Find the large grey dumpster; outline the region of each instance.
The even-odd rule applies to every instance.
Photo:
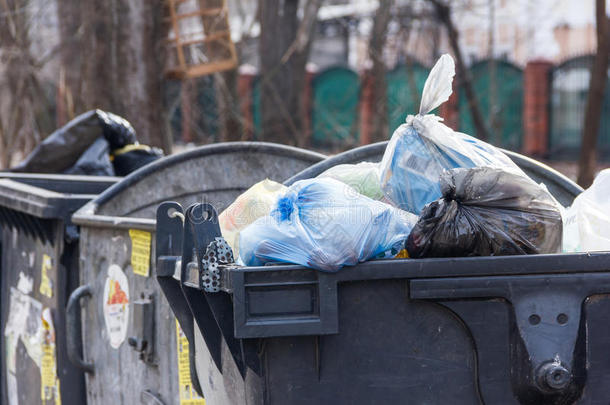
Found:
[[[155,253],[155,212],[159,202],[172,199],[186,205],[206,200],[223,209],[251,185],[266,178],[280,182],[324,158],[321,154],[275,144],[239,142],[210,145],[162,159],[135,172],[88,204],[74,215],[73,221],[81,226],[80,255],[80,272],[83,285],[72,295],[69,315],[74,314],[82,297],[82,323],[83,359],[74,359],[77,364],[89,371],[86,379],[88,405],[128,405],[141,403],[200,405],[190,379],[189,360],[187,339],[177,336],[177,322],[154,278],[155,269],[148,266]],[[230,378],[211,367],[201,371],[201,384],[223,386]],[[68,330],[69,335],[79,333],[76,327]]]
[[[65,307],[68,296],[79,284],[76,262],[78,255],[78,229],[69,221],[72,213],[109,186],[117,182],[120,178],[69,175],[0,173],[0,182],[1,272],[0,276],[1,316],[1,396],[0,403],[12,405],[25,404],[53,404],[82,405],[85,400],[84,374],[68,362],[66,347],[65,322]]]
[[[609,331],[607,319],[610,288],[609,253],[462,258],[387,260],[371,261],[330,274],[298,266],[281,264],[258,267],[219,265],[214,271],[218,284],[213,289],[203,281],[211,277],[211,269],[202,265],[204,249],[219,233],[210,205],[202,204],[186,209],[183,234],[182,224],[169,214],[183,209],[170,201],[158,207],[157,237],[166,244],[158,243],[159,263],[181,263],[180,282],[192,316],[196,318],[194,338],[197,371],[210,367],[210,357],[199,355],[214,344],[218,330],[230,345],[230,352],[220,351],[221,365],[225,385],[210,387],[219,391],[234,391],[227,401],[219,396],[217,404],[351,404],[355,403],[474,404],[551,404],[594,403],[607,403],[610,393],[604,382],[610,368],[602,359]],[[509,154],[530,176],[543,181],[563,204],[569,204],[581,189],[563,176],[521,155]],[[379,159],[383,146],[375,145],[329,158],[287,181],[312,177],[336,164]],[[188,248],[183,249],[182,256],[171,254],[168,241],[180,239],[186,247],[196,246],[196,261]],[[239,373],[226,366],[227,357],[239,365]]]

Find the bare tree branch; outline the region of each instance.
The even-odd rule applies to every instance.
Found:
[[[606,14],[606,0],[596,0],[596,18],[597,50],[591,71],[588,95],[583,126],[582,138],[579,165],[578,183],[583,187],[587,187],[591,185],[595,174],[597,161],[596,148],[602,112],[604,93],[606,87],[609,52],[609,23]]]

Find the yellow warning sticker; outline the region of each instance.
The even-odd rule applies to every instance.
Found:
[[[59,380],[57,376],[55,333],[50,310],[49,308],[45,308],[42,312],[43,340],[41,345],[42,351],[42,356],[40,365],[41,377],[41,399],[44,404],[48,404],[61,405]]]
[[[189,343],[176,318],[177,355],[178,365],[179,397],[180,405],[205,405],[205,400],[200,396],[197,393],[192,386],[189,361]]]
[[[145,277],[149,277],[150,267],[151,235],[150,232],[138,230],[130,229],[129,232],[132,244],[131,263],[134,274],[136,274]]]
[[[46,254],[43,254],[41,272],[41,279],[39,291],[42,295],[49,297],[47,298],[52,298],[53,294],[53,284],[48,275],[49,271],[52,270],[52,261],[51,257]]]

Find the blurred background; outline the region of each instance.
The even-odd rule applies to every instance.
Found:
[[[610,88],[608,84],[608,19],[604,0],[217,0],[0,0],[0,167],[14,165],[49,133],[89,109],[99,108],[119,114],[132,123],[141,142],[161,147],[168,153],[197,145],[226,141],[267,141],[295,145],[329,153],[388,139],[407,116],[418,112],[421,93],[429,70],[440,55],[448,52],[456,59],[457,71],[452,98],[436,111],[449,126],[499,146],[544,160],[587,187],[597,170],[610,162]]]

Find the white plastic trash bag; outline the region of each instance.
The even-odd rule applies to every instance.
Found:
[[[610,169],[605,169],[599,173],[590,187],[578,196],[564,214],[563,251],[568,252],[591,251],[610,251]]]
[[[452,83],[455,72],[454,62],[450,55],[444,53],[429,74],[424,87],[419,114],[407,116],[406,123],[395,130],[380,164],[380,182],[386,198],[397,207],[418,215],[425,205],[441,197],[439,178],[444,170],[458,168],[489,167],[506,169],[525,175],[505,154],[491,145],[465,134],[455,132],[441,122],[443,118],[428,114],[448,99],[452,92]]]

